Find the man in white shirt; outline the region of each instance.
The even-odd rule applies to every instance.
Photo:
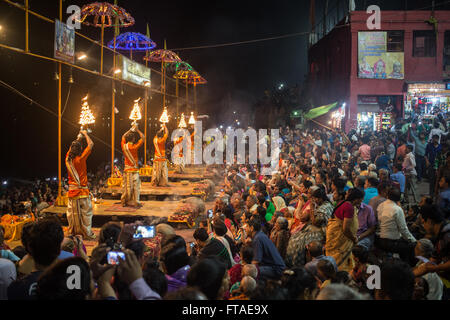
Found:
[[[418,203],[417,189],[416,185],[417,173],[415,169],[416,165],[415,156],[413,152],[413,145],[407,145],[406,150],[406,155],[402,164],[403,170],[406,178],[405,187],[404,198],[406,203],[409,203],[409,193],[411,190],[414,200],[414,204]]]
[[[428,142],[432,142],[432,138],[434,135],[438,135],[439,137],[439,143],[440,145],[441,137],[442,135],[446,136],[450,132],[445,132],[439,128],[439,123],[435,122],[434,124],[434,128],[430,131],[429,138]]]
[[[397,253],[400,255],[401,259],[407,262],[412,266],[415,264],[414,251],[416,240],[407,227],[403,210],[397,203],[401,200],[401,193],[399,189],[394,187],[389,189],[388,194],[388,199],[379,205],[377,211],[379,226],[379,228],[375,242],[376,247],[382,250],[393,253]]]

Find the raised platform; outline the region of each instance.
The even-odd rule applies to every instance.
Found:
[[[179,201],[141,201],[143,207],[139,209],[131,211],[127,208],[121,208],[120,201],[114,200],[101,200],[99,204],[93,204],[93,220],[92,225],[97,228],[101,227],[104,223],[115,220],[116,221],[121,221],[125,223],[130,223],[148,218],[153,219],[165,219],[175,212],[180,203]],[[59,207],[53,206],[41,211],[45,214],[56,215],[62,220],[65,225],[67,225],[67,219],[66,217],[67,207]],[[206,210],[212,209],[214,205],[213,201],[206,203]]]
[[[182,198],[191,197],[193,192],[194,184],[192,181],[187,184],[180,182],[170,182],[168,187],[157,187],[153,186],[148,182],[141,182],[141,188],[140,197],[142,201],[146,201],[157,200],[161,201],[168,200],[177,200]],[[103,188],[99,191],[102,193],[102,197],[106,199],[112,199],[119,200],[121,196],[122,192],[122,187],[109,187],[107,188]]]

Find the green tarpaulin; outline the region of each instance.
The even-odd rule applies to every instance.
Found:
[[[310,119],[314,119],[327,113],[338,106],[338,102],[335,102],[335,103],[323,106],[309,110],[309,112],[305,115],[305,119],[312,120]]]

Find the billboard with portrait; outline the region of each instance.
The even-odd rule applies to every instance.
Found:
[[[58,20],[55,20],[55,35],[54,54],[54,58],[71,63],[74,63],[75,59],[75,30],[69,27],[65,24]]]
[[[404,52],[388,52],[387,47],[387,32],[358,32],[358,78],[381,79],[404,79]]]

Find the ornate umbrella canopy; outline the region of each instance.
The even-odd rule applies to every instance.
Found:
[[[168,64],[167,66],[168,70],[176,74],[177,73],[181,71],[189,71],[193,70],[193,67],[187,63],[182,61],[183,62],[177,62]]]
[[[110,3],[104,2],[96,2],[83,6],[80,15],[80,22],[88,26],[101,27],[113,27],[117,26],[122,27],[129,27],[135,24],[134,18],[124,9],[120,7]],[[114,19],[118,18],[118,25],[115,25]],[[88,21],[88,17],[93,16],[92,21]]]
[[[147,61],[154,62],[171,63],[182,62],[182,61],[179,56],[175,53],[169,50],[164,49],[161,49],[153,51],[147,56],[143,59]]]
[[[175,79],[184,80],[189,80],[192,76],[193,78],[197,77],[201,77],[200,76],[197,71],[193,70],[180,70],[173,76]]]
[[[191,75],[187,80],[189,84],[197,85],[202,84],[206,84],[207,82],[208,81],[201,76],[199,75]]]
[[[114,49],[128,51],[146,51],[154,49],[157,46],[156,43],[149,38],[144,35],[140,33],[131,32],[127,32],[120,35],[115,38],[115,48],[114,45],[114,38],[108,45],[109,48]]]

